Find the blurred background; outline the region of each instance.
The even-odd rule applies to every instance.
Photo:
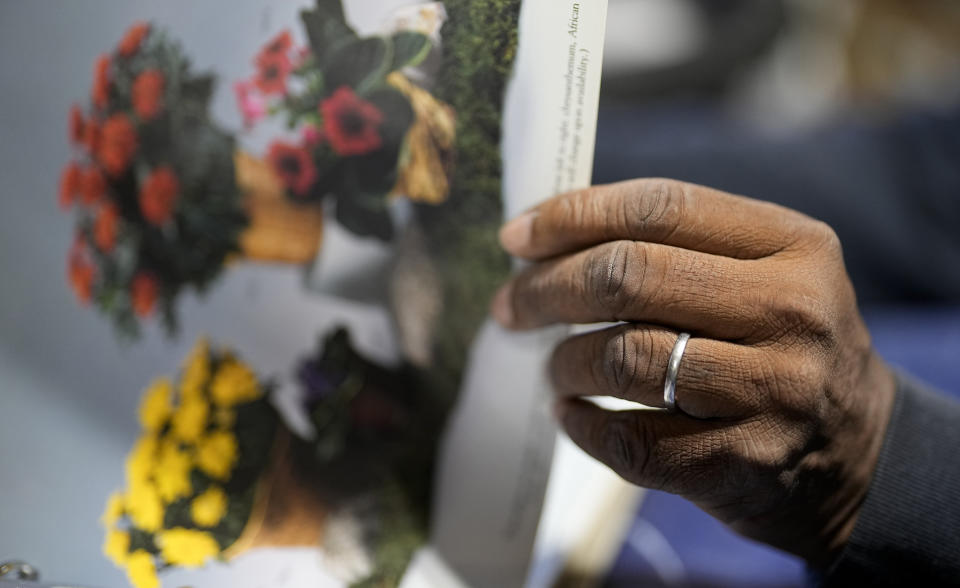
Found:
[[[594,177],[597,184],[644,176],[676,178],[790,206],[832,224],[843,242],[846,261],[877,348],[890,363],[956,396],[960,391],[960,233],[960,4],[947,0],[610,0],[601,106]],[[682,499],[651,491],[645,499],[606,585],[614,586],[802,586],[807,582],[805,566],[796,559],[738,537]]]

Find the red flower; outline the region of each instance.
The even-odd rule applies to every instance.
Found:
[[[83,143],[87,150],[91,155],[96,154],[99,145],[101,132],[101,127],[95,119],[92,118],[87,120],[84,128],[83,139]]]
[[[151,29],[149,23],[143,22],[136,22],[128,29],[118,45],[117,49],[118,53],[124,57],[130,57],[138,51],[143,41]]]
[[[159,70],[147,70],[137,76],[132,88],[132,99],[134,110],[142,120],[151,120],[161,111],[165,79],[163,75]]]
[[[305,149],[292,144],[276,141],[269,147],[268,159],[276,173],[281,179],[289,191],[299,196],[305,196],[316,180],[317,172],[309,152]]]
[[[80,184],[81,200],[83,204],[88,205],[94,204],[103,198],[107,189],[107,184],[103,174],[98,167],[91,167],[84,171]]]
[[[125,173],[138,147],[138,139],[133,125],[125,114],[119,113],[111,116],[103,125],[98,148],[98,158],[109,174],[115,177]]]
[[[93,234],[94,242],[101,251],[105,253],[110,253],[115,246],[119,224],[119,213],[115,205],[111,204],[107,204],[100,209],[94,222],[93,229]]]
[[[99,57],[95,63],[94,74],[94,83],[92,91],[92,100],[96,108],[102,110],[106,109],[109,100],[110,84],[110,73],[111,63],[109,55],[104,54]]]
[[[234,91],[238,106],[244,119],[244,126],[249,129],[260,119],[267,114],[267,105],[265,100],[262,95],[254,91],[252,82],[244,80],[234,83]]]
[[[81,304],[88,305],[92,297],[92,289],[95,276],[95,268],[89,257],[83,237],[78,234],[68,256],[68,280]]]
[[[283,54],[269,54],[265,53],[258,56],[256,63],[258,70],[254,82],[259,90],[266,95],[275,94],[285,94],[287,89],[286,84],[287,79],[292,68],[292,66],[287,56]]]
[[[82,112],[79,106],[75,104],[70,108],[69,121],[69,136],[71,141],[75,144],[79,144],[83,142],[85,131],[85,124]]]
[[[133,310],[139,317],[143,318],[149,316],[153,312],[157,297],[158,283],[155,277],[148,273],[141,271],[136,274],[131,283],[130,289],[131,303]]]
[[[171,219],[179,196],[180,186],[176,175],[169,166],[163,166],[152,171],[142,186],[139,197],[139,202],[142,215],[149,223],[158,226],[163,225]]]
[[[378,132],[379,127],[383,120],[383,114],[375,105],[357,96],[352,89],[342,85],[332,96],[322,102],[319,108],[324,120],[324,135],[336,153],[343,156],[365,155],[381,147],[382,140]]]
[[[266,56],[286,56],[293,45],[291,34],[288,30],[284,30],[271,40],[268,44],[264,46],[259,55],[258,58]]]
[[[78,193],[81,189],[83,172],[79,165],[75,162],[71,162],[64,167],[61,177],[59,192],[59,204],[61,208],[65,210],[72,206]]]

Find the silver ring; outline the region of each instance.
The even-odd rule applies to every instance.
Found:
[[[685,332],[680,334],[674,346],[670,356],[667,368],[664,386],[664,405],[669,412],[677,412],[676,399],[676,381],[679,368],[686,346],[690,338],[690,334]]]

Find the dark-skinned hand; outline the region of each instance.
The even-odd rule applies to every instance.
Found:
[[[535,262],[502,287],[491,306],[494,317],[508,329],[530,329],[557,323],[619,323],[563,341],[553,353],[550,370],[556,392],[558,420],[575,443],[632,483],[682,495],[742,534],[799,555],[817,567],[828,565],[850,536],[876,464],[893,403],[895,378],[873,349],[844,266],[840,243],[829,226],[789,209],[681,182],[643,179],[559,195],[504,225],[500,241],[511,255]],[[661,408],[667,363],[680,332],[692,333],[676,377],[676,412],[647,409],[609,412],[583,399],[592,396],[611,396]]]

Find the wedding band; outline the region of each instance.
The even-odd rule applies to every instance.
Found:
[[[676,399],[676,380],[681,360],[690,337],[690,333],[681,333],[676,342],[671,353],[667,368],[664,387],[664,405],[669,412],[677,412]]]

